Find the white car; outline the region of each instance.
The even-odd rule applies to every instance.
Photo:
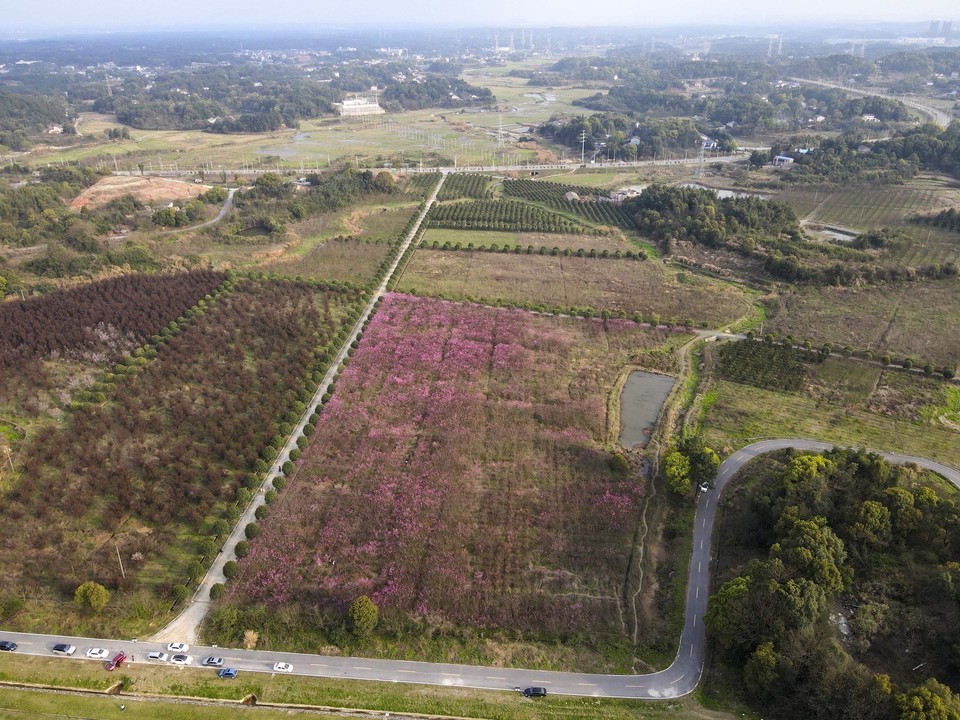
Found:
[[[193,659],[191,656],[183,654],[176,654],[170,657],[170,662],[176,665],[187,666],[192,664]]]
[[[89,648],[86,653],[86,657],[92,659],[105,659],[109,657],[110,653],[108,649],[98,648]]]
[[[177,642],[168,644],[167,650],[172,653],[186,653],[189,649],[189,645],[185,643],[181,643]]]
[[[151,652],[147,655],[148,660],[163,662],[165,662],[169,659],[169,655],[165,652],[157,651]]]
[[[276,662],[273,667],[274,672],[292,673],[294,667],[290,664],[285,662]]]

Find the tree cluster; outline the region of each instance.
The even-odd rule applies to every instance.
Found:
[[[958,708],[956,696],[934,680],[912,687],[914,658],[922,657],[942,681],[955,682],[960,675],[955,648],[960,638],[960,596],[953,583],[957,576],[956,549],[960,543],[960,511],[954,501],[939,496],[916,468],[891,467],[879,457],[859,450],[837,450],[821,455],[792,453],[773,476],[751,484],[725,522],[737,523],[732,542],[761,555],[740,568],[736,577],[724,583],[710,599],[704,624],[729,663],[740,670],[747,694],[763,710],[785,718],[858,718],[883,720],[948,717],[930,712],[938,698],[946,707]],[[850,631],[843,637],[830,613],[843,612]]]

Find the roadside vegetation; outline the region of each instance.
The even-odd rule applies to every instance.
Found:
[[[958,679],[955,648],[959,640],[960,608],[955,587],[960,569],[955,560],[958,526],[957,491],[929,473],[908,467],[894,467],[864,451],[840,450],[822,454],[788,453],[758,461],[745,485],[725,498],[720,531],[720,585],[710,599],[704,622],[722,661],[736,670],[746,694],[760,711],[787,718],[825,718],[902,719],[920,717],[952,717],[960,708],[960,698],[949,689]]]

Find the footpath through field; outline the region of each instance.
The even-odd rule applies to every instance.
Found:
[[[245,529],[248,523],[254,522],[257,508],[264,504],[264,494],[273,487],[273,480],[280,474],[282,465],[289,459],[290,451],[295,448],[309,419],[319,406],[322,398],[345,362],[349,348],[359,335],[364,324],[369,317],[377,301],[384,296],[400,262],[430,209],[446,177],[444,172],[435,188],[424,204],[424,208],[398,250],[388,271],[370,299],[341,348],[293,431],[271,467],[257,493],[225,541],[221,550],[202,580],[192,598],[183,611],[151,638],[156,642],[196,642],[198,630],[210,607],[209,593],[212,586],[226,581],[223,571],[224,563],[236,559],[235,549],[238,542],[245,539]]]

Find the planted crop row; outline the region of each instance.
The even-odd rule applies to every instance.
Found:
[[[436,204],[431,208],[427,218],[428,227],[438,227],[458,229],[503,230],[581,234],[593,230],[562,216],[523,202],[508,200],[477,200],[479,201]]]
[[[65,591],[90,578],[109,586],[122,585],[115,552],[124,558],[128,582],[150,559],[165,555],[176,532],[193,531],[216,509],[231,505],[253,484],[271,439],[287,433],[314,391],[316,375],[333,356],[341,317],[349,318],[363,291],[334,289],[313,283],[238,279],[235,288],[194,311],[190,320],[170,325],[98,383],[62,428],[35,437],[23,450],[23,475],[5,499],[9,523],[0,529],[0,562],[11,581],[60,585]],[[103,533],[110,533],[114,555],[97,550]]]
[[[495,243],[475,247],[473,243],[463,244],[459,242],[452,243],[448,241],[442,243],[433,240],[429,247],[434,250],[477,252],[507,253],[533,255],[533,254],[557,256],[562,255],[566,257],[575,256],[580,257],[622,259],[638,259],[643,260],[648,257],[643,250],[623,252],[619,250],[611,252],[607,249],[598,250],[594,248],[579,248],[575,250],[569,247],[562,249],[557,246],[551,248],[541,245],[538,250],[534,245],[529,244],[525,247],[518,245],[505,243],[502,247]],[[428,247],[425,242],[423,247]]]
[[[503,184],[503,193],[507,195],[545,203],[559,210],[580,216],[594,223],[634,230],[636,225],[631,215],[620,206],[603,200],[572,200],[565,198],[566,194],[570,192],[591,197],[597,196],[597,190],[592,188],[539,182],[523,179],[505,180]]]
[[[488,176],[474,173],[455,173],[448,176],[438,195],[438,200],[450,200],[466,198],[481,199],[489,197],[492,178]]]
[[[556,200],[563,200],[567,192],[574,192],[580,196],[596,197],[598,193],[597,189],[593,188],[549,182],[542,182],[526,179],[506,179],[501,186],[505,195],[517,197],[538,202],[549,203]]]

